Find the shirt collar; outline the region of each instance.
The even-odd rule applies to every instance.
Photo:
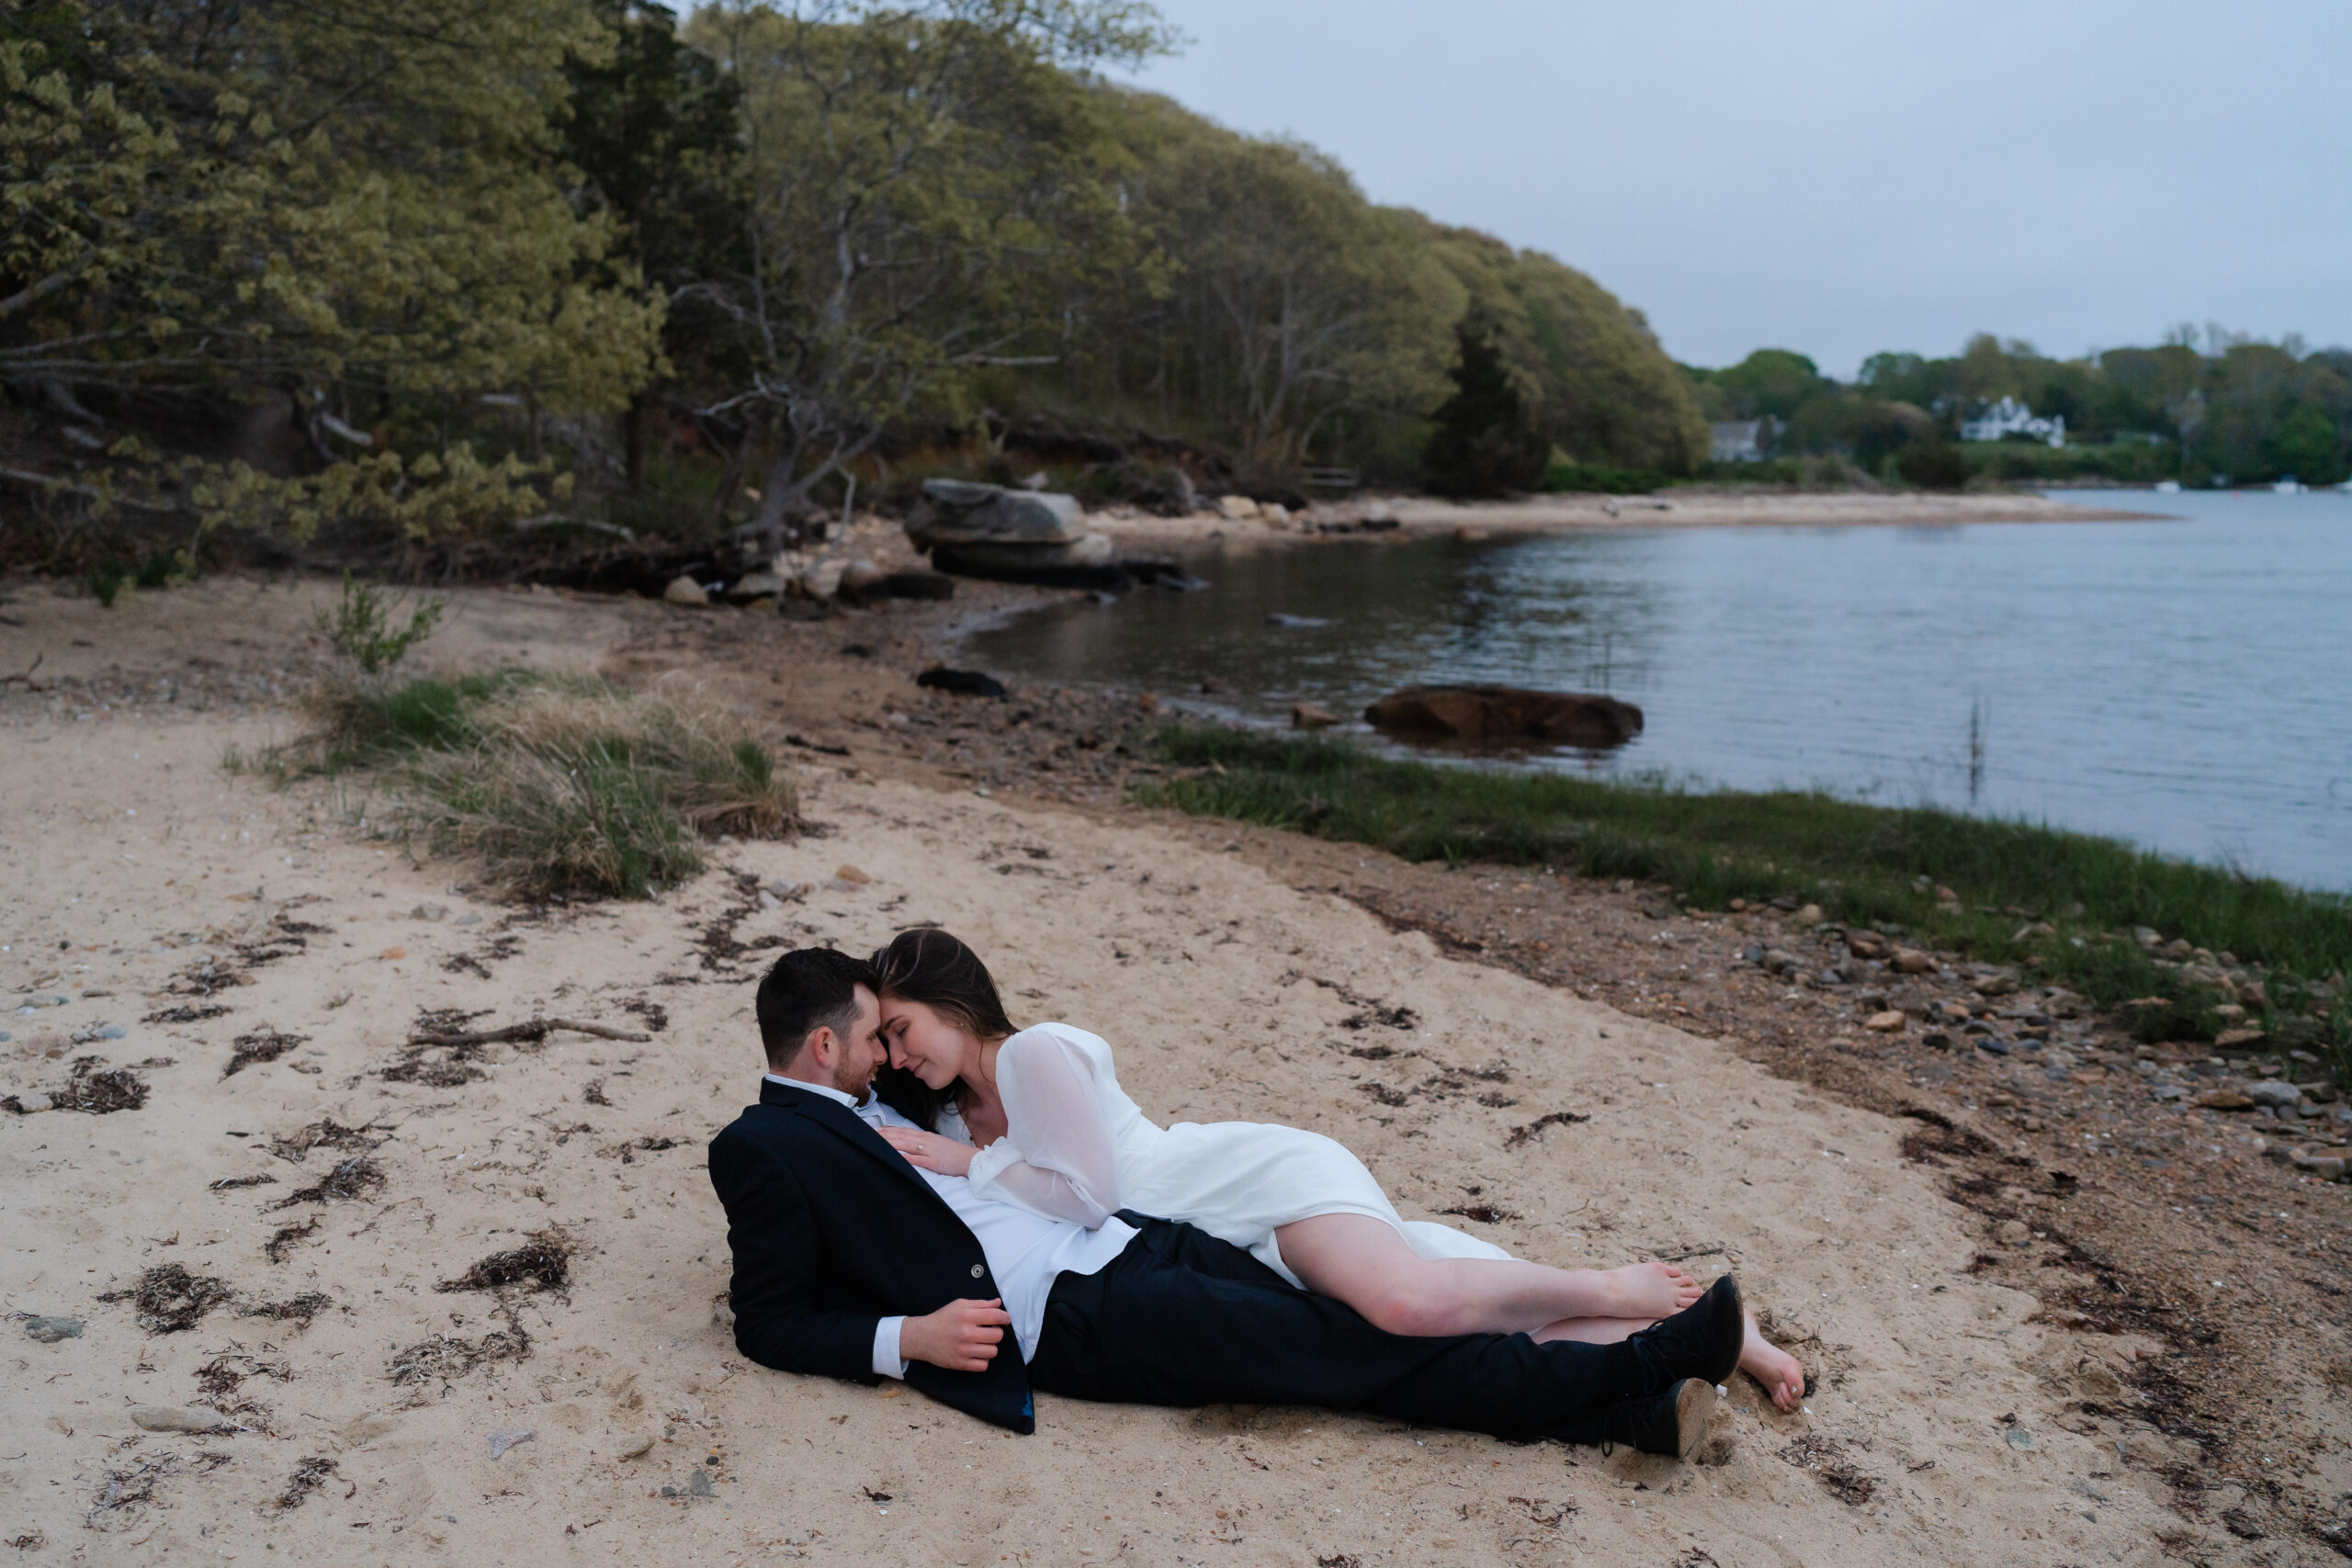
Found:
[[[865,1101],[856,1100],[833,1086],[789,1077],[771,1072],[763,1075],[764,1081],[819,1094],[854,1111],[859,1111],[872,1105],[874,1097],[870,1086]]]

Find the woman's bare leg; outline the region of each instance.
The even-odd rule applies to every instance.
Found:
[[[1385,1222],[1363,1214],[1327,1214],[1295,1222],[1276,1231],[1283,1259],[1309,1289],[1345,1302],[1384,1330],[1411,1336],[1533,1332],[1562,1320],[1604,1318],[1634,1320],[1634,1327],[1680,1311],[1698,1299],[1701,1288],[1686,1271],[1660,1263],[1637,1264],[1613,1270],[1565,1270],[1520,1260],[1480,1258],[1424,1259]]]

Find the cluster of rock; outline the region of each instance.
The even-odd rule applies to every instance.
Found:
[[[1171,560],[1122,557],[1110,536],[1088,530],[1084,510],[1074,495],[955,479],[936,479],[924,482],[922,500],[904,523],[908,537],[916,549],[929,554],[934,570],[954,576],[1055,587],[1122,592],[1140,581],[1180,579],[1179,585],[1191,584]]]
[[[2088,1000],[2058,986],[2026,987],[2008,966],[1952,962],[1868,930],[1842,930],[1820,922],[1820,909],[1809,905],[1796,912],[1799,926],[1812,926],[1834,950],[1829,962],[1781,946],[1749,945],[1742,959],[1791,984],[1851,995],[1856,1020],[1868,1031],[1885,1035],[1911,1035],[1933,1050],[1973,1048],[1987,1056],[2037,1060],[2054,1081],[2064,1081],[2078,1053],[2090,1050],[2096,1024]],[[2276,1123],[2285,1138],[2259,1140],[2263,1155],[2324,1180],[2344,1180],[2352,1168],[2352,1113],[2316,1053],[2297,1048],[2260,1055],[2267,1036],[2259,1028],[2243,1025],[2222,1030],[2211,1043],[2139,1045],[2133,1066],[2149,1098],[2159,1104],[2247,1115],[2258,1124]],[[2217,1006],[2243,1019],[2245,1006],[2268,1007],[2261,980],[2223,955],[2167,942],[2143,929],[2137,939],[2154,952],[2177,953],[2162,961],[2180,967],[2192,985],[2233,990],[2242,1000]],[[2139,1005],[2171,1010],[2181,1005],[2173,998],[2149,998]],[[2333,983],[2314,983],[2314,991],[2333,1000]]]
[[[661,596],[669,603],[691,606],[722,603],[756,607],[784,606],[796,600],[821,604],[840,598],[854,603],[884,598],[944,599],[953,596],[953,580],[933,572],[890,572],[862,557],[849,556],[829,541],[813,546],[791,547],[782,527],[753,525],[724,534],[706,553],[707,558],[670,579]]]

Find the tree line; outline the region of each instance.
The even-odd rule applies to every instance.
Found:
[[[1532,482],[1550,456],[1682,472],[1706,456],[1700,389],[1666,357],[1642,316],[1558,260],[1366,198],[1342,166],[1307,145],[1238,134],[1102,73],[1170,48],[1166,24],[1141,0],[721,0],[685,15],[637,0],[21,0],[0,17],[0,508],[54,530],[147,518],[174,528],[262,527],[301,539],[327,527],[421,542],[584,516],[673,529],[786,516],[989,459],[1024,424],[1078,433],[1075,450],[1143,455],[1095,465],[1144,490],[1205,453],[1246,482],[1287,486],[1312,465],[1471,491]]]
[[[2068,360],[2046,356],[2027,343],[1979,334],[1951,358],[1887,352],[1870,356],[1850,383],[1822,376],[1812,360],[1788,350],[1765,348],[1722,370],[1685,368],[1710,420],[1769,420],[1774,450],[1787,456],[1837,453],[1882,477],[1958,482],[1977,472],[2009,479],[2103,478],[2122,480],[2176,479],[2193,485],[2298,479],[2308,484],[2337,484],[2352,474],[2352,349],[2312,350],[2293,336],[2270,344],[2221,330],[2181,327],[2153,347],[2115,348]],[[1960,423],[2006,396],[2024,402],[2039,416],[2064,416],[2067,446],[2058,450],[2026,439],[1957,446]]]

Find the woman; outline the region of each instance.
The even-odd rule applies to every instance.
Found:
[[[1014,1030],[987,968],[966,944],[941,930],[907,931],[874,956],[892,1069],[878,1085],[885,1100],[930,1131],[880,1130],[910,1164],[971,1182],[1033,1212],[1093,1227],[1122,1208],[1185,1223],[1247,1250],[1291,1282],[1345,1302],[1380,1327],[1407,1336],[1528,1332],[1535,1338],[1612,1342],[1691,1304],[1702,1292],[1689,1273],[1657,1261],[1604,1271],[1559,1269],[1524,1261],[1451,1227],[1402,1219],[1362,1163],[1340,1144],[1316,1133],[1271,1123],[1151,1123],[1119,1086],[1106,1043],[1062,1022]],[[1751,1317],[1740,1363],[1784,1410],[1804,1394],[1804,1373],[1792,1357],[1764,1342]]]

